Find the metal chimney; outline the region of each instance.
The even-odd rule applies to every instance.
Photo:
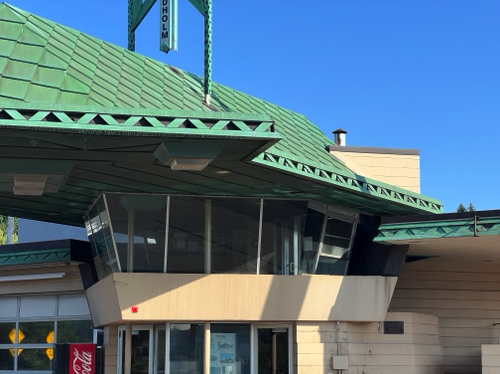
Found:
[[[340,128],[332,132],[334,135],[334,141],[336,145],[341,146],[345,146],[346,144],[346,135],[344,135],[348,132]]]

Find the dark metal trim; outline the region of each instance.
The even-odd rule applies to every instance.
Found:
[[[328,151],[348,152],[361,153],[369,153],[386,154],[409,155],[420,155],[420,149],[408,149],[394,148],[372,147],[345,146],[332,145],[328,145]]]

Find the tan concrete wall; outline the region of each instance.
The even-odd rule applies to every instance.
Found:
[[[343,161],[347,167],[358,174],[406,189],[415,192],[420,193],[420,155],[411,155],[358,152],[331,151],[331,154]]]
[[[491,324],[500,321],[500,265],[495,263],[470,262],[466,263],[451,262],[435,260],[426,260],[405,264],[396,287],[390,309],[394,311],[412,311],[432,314],[439,317],[439,326],[440,342],[443,347],[443,357],[444,373],[457,373],[478,374],[482,372],[481,365],[481,345],[486,344],[498,344],[498,330]]]
[[[359,323],[353,322],[332,322],[314,323],[310,322],[298,323],[296,335],[297,359],[296,374],[317,374],[336,373],[340,371],[332,369],[332,357],[337,355],[348,356],[349,367],[341,373],[346,374],[442,374],[442,349],[438,342],[438,319],[434,316],[411,313],[388,313],[385,320],[392,320],[405,321],[405,333],[401,335],[384,334],[382,322]]]
[[[343,320],[374,321],[383,319],[388,307],[396,281],[396,277],[355,277],[320,275],[286,276],[260,275],[218,274],[207,275],[199,274],[158,274],[136,273],[114,273],[90,288],[86,292],[93,320],[97,326],[124,321],[140,322],[145,321],[250,321]],[[138,306],[137,314],[132,312],[131,306]]]
[[[496,374],[500,373],[500,344],[491,344],[487,345],[481,345],[482,361],[482,374]]]
[[[27,293],[51,293],[83,291],[83,287],[80,274],[77,266],[63,265],[59,264],[52,267],[39,267],[35,268],[31,267],[12,270],[6,270],[2,269],[1,275],[4,276],[32,274],[50,273],[63,272],[68,273],[62,278],[24,281],[0,282],[0,295],[6,296],[9,295],[17,295]]]
[[[104,329],[104,374],[117,374],[117,360],[118,338],[118,326],[106,326]]]

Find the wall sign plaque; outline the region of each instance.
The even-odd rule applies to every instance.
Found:
[[[404,321],[385,321],[383,322],[384,330],[384,334],[404,334]]]

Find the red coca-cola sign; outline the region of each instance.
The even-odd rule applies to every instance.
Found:
[[[96,344],[69,344],[69,374],[95,374]]]

